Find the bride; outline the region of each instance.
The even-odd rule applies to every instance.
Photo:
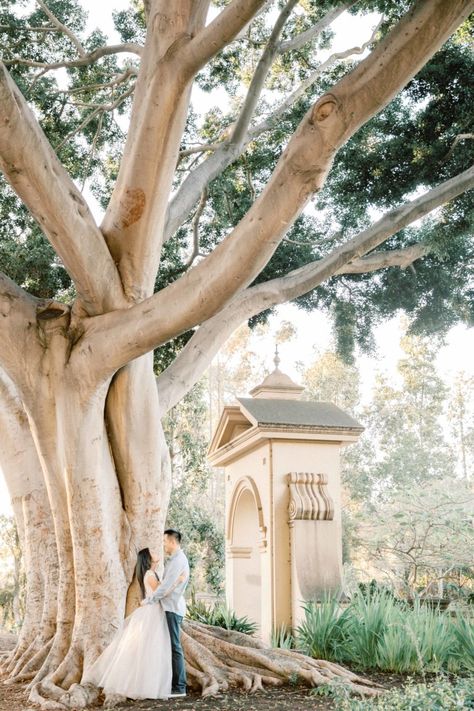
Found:
[[[134,699],[167,699],[171,692],[172,670],[171,643],[165,613],[160,604],[152,604],[139,607],[127,617],[109,645],[85,673],[81,683],[89,683],[102,688],[107,695],[115,694]],[[143,598],[153,595],[160,583],[155,570],[158,561],[155,552],[146,547],[137,554],[136,574]],[[185,576],[181,576],[177,582],[182,582]]]

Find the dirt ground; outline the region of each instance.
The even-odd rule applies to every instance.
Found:
[[[313,695],[310,689],[302,687],[288,687],[276,689],[271,689],[252,695],[238,690],[210,698],[203,698],[195,693],[191,693],[185,698],[166,701],[130,701],[116,708],[126,711],[203,711],[314,711],[337,709],[330,699]],[[4,679],[0,676],[0,711],[25,711],[33,707],[28,704],[24,687],[17,685],[10,686],[3,683]],[[406,679],[397,675],[378,675],[365,675],[387,688],[402,686]],[[0,651],[9,650],[14,644],[14,637],[0,634]],[[91,706],[89,711],[97,711],[102,706]]]
[[[273,689],[251,695],[240,691],[235,691],[215,697],[203,698],[197,694],[191,693],[184,699],[178,699],[166,701],[130,701],[116,708],[125,711],[201,711],[327,711],[338,708],[330,699],[313,695],[309,689],[301,687],[283,687],[279,689]],[[0,691],[0,711],[24,711],[35,708],[28,704],[23,687],[15,686],[1,686]],[[388,688],[403,685],[403,679],[385,678],[378,675],[377,680]],[[102,706],[90,706],[89,711],[98,711]]]

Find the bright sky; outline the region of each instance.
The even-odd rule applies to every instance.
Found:
[[[334,345],[331,323],[326,315],[320,312],[306,313],[290,303],[279,307],[275,316],[271,318],[269,332],[259,342],[259,350],[265,358],[269,369],[273,368],[272,364],[275,345],[274,335],[282,321],[289,321],[295,326],[297,333],[292,341],[278,346],[281,360],[280,368],[296,380],[300,379],[296,364],[300,361],[308,365],[320,354]],[[401,356],[400,339],[403,333],[400,317],[395,317],[375,328],[376,354],[372,357],[357,355],[357,364],[361,373],[361,383],[362,399],[368,399],[377,372],[384,372],[391,378],[397,378],[397,364]],[[444,347],[440,348],[436,362],[437,371],[446,384],[450,385],[458,373],[462,371],[474,377],[474,329],[469,329],[463,325],[458,325],[449,330]]]
[[[309,314],[298,309],[292,305],[285,305],[278,308],[277,316],[271,318],[268,336],[259,341],[261,352],[271,369],[275,343],[274,334],[282,320],[293,322],[297,330],[297,334],[293,341],[280,346],[281,368],[295,379],[299,379],[296,363],[301,360],[309,365],[317,354],[332,346],[332,335],[330,322],[323,314],[316,312]],[[385,372],[390,377],[396,378],[396,363],[400,356],[399,342],[401,333],[399,320],[395,318],[376,328],[377,357],[358,357],[358,364],[361,370],[363,398],[367,398],[377,370]],[[474,376],[474,329],[457,326],[449,332],[445,345],[440,351],[437,361],[437,366],[440,376],[449,384],[460,370]],[[333,25],[336,35],[332,51],[340,51],[362,43],[368,39],[379,18],[375,15],[368,15],[363,18],[356,18],[345,13]],[[129,7],[129,0],[82,0],[82,4],[89,12],[89,28],[99,27],[110,36],[112,42],[120,41],[113,31],[111,12]],[[0,513],[11,513],[9,497],[2,477],[0,475]],[[208,99],[203,93],[198,91],[192,95],[197,110],[206,111]]]

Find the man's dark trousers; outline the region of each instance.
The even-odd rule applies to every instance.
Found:
[[[184,656],[180,640],[180,629],[183,617],[173,612],[166,611],[166,617],[170,635],[172,655],[172,693],[181,693],[186,692],[186,677]]]

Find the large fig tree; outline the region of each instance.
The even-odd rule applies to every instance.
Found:
[[[472,137],[467,128],[452,137],[436,175],[406,171],[396,173],[396,149],[374,118],[392,107],[418,130],[417,143],[429,150],[430,137],[408,114],[415,111],[416,95],[397,105],[397,97],[440,49],[457,57],[464,40],[460,28],[474,7],[473,0],[362,3],[362,10],[383,8],[388,13],[369,42],[370,52],[361,61],[341,64],[345,56],[361,54],[366,47],[352,48],[315,65],[312,51],[330,41],[328,29],[336,17],[358,3],[234,0],[210,9],[210,0],[150,0],[115,19],[125,42],[109,46],[100,31],[85,38],[84,18],[76,1],[40,1],[28,17],[19,3],[0,4],[4,59],[0,67],[0,166],[9,187],[2,187],[0,303],[0,463],[11,493],[28,571],[28,613],[16,648],[5,662],[11,680],[30,682],[30,699],[50,708],[87,705],[95,692],[80,685],[83,670],[95,660],[124,616],[136,551],[160,539],[170,494],[169,458],[160,419],[198,380],[223,342],[243,320],[252,319],[286,300],[330,298],[342,278],[351,279],[358,296],[354,304],[339,297],[342,318],[356,308],[366,285],[377,304],[377,282],[363,281],[368,274],[411,265],[442,250],[431,233],[452,229],[458,240],[457,263],[462,262],[466,217],[456,200],[474,184],[474,169],[451,157]],[[209,694],[235,683],[248,688],[283,683],[295,674],[313,685],[341,675],[357,686],[363,682],[335,665],[264,647],[258,641],[188,623],[183,634],[190,683]],[[193,83],[208,89],[221,82],[237,96],[246,79],[248,88],[240,104],[236,98],[228,113],[211,113],[200,127],[190,104]],[[370,225],[362,212],[348,229],[343,208],[383,183],[387,213]],[[319,205],[314,201],[336,163],[342,203],[327,195]],[[81,191],[89,176],[105,211],[99,225]],[[405,228],[439,208],[419,240]],[[131,107],[126,138],[115,113]],[[163,355],[157,389],[153,365],[153,349]],[[347,177],[361,159],[360,180],[348,189]],[[454,107],[429,119],[455,123]],[[378,172],[360,157],[376,152],[381,162]],[[408,284],[388,285],[403,303]],[[424,78],[428,101],[440,77]],[[461,86],[460,65],[453,62],[452,86]],[[456,31],[459,44],[445,46]],[[400,153],[405,149],[402,137],[396,135]],[[320,230],[311,243],[311,224]],[[352,157],[346,146],[359,146]]]

